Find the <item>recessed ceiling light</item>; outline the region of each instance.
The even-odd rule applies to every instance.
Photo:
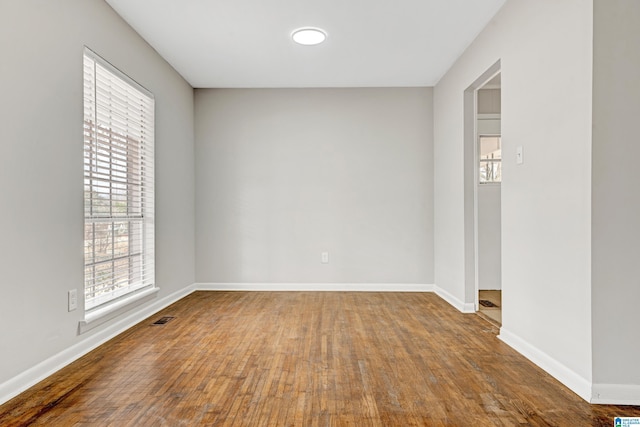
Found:
[[[302,45],[316,45],[321,43],[325,40],[327,36],[326,32],[320,29],[307,27],[308,28],[301,28],[296,30],[292,33],[292,37],[295,42]]]

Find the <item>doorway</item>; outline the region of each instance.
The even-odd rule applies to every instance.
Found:
[[[477,310],[481,315],[498,324],[502,324],[501,247],[501,197],[502,163],[501,114],[501,74],[498,73],[476,91],[476,155],[477,185],[476,192],[477,198],[476,223],[477,247],[476,245],[478,301]]]
[[[465,90],[464,95],[464,222],[465,278],[465,305],[478,314],[497,324],[501,324],[502,318],[501,249],[501,210],[500,206],[502,170],[501,99],[501,63],[497,61]],[[490,310],[494,317],[484,315],[485,310]],[[487,220],[492,223],[493,227],[486,227]],[[481,305],[479,301],[484,301],[487,306]],[[483,291],[496,291],[488,294]],[[492,208],[487,210],[485,204]],[[480,291],[484,292],[481,299]],[[492,275],[494,280],[488,280]]]

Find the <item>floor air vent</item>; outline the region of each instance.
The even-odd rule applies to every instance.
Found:
[[[170,316],[165,316],[163,317],[162,317],[153,323],[153,325],[161,325],[165,324],[175,318],[176,317]]]
[[[484,306],[482,307],[493,308],[498,308],[499,306],[488,300],[479,300],[480,305]]]

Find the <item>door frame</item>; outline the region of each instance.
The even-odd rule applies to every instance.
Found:
[[[473,313],[479,310],[478,241],[478,159],[477,102],[477,91],[498,74],[501,73],[501,61],[498,60],[475,80],[464,92],[464,207],[464,235],[465,283],[464,301],[466,307],[473,307]]]

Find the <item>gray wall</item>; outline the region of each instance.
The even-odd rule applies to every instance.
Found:
[[[501,110],[501,93],[500,89],[481,89],[477,91],[477,114],[500,114]]]
[[[501,184],[484,184],[478,186],[478,243],[478,290],[500,290],[502,281],[501,274]]]
[[[233,283],[340,283],[433,284],[433,222],[432,89],[391,89],[196,90],[196,160],[197,186],[196,209],[197,247],[196,278],[198,282]],[[321,251],[329,251],[330,264],[320,264]]]
[[[502,253],[501,246],[501,184],[478,184],[477,193],[477,203],[478,275],[478,290],[501,290],[501,257]],[[478,114],[487,113],[500,114],[500,89],[478,90]],[[477,135],[501,135],[500,118],[477,120]]]
[[[465,303],[473,302],[474,295],[465,288],[465,272],[464,115],[463,92],[500,59],[501,64],[503,168],[502,197],[502,255],[503,323],[501,337],[530,357],[585,398],[589,399],[591,375],[591,213],[591,126],[592,2],[583,0],[560,0],[524,1],[510,0],[434,88],[435,223],[435,259],[436,285]],[[516,146],[524,146],[524,165],[515,165]]]
[[[3,326],[0,330],[0,384],[55,354],[89,338],[107,325],[77,336],[78,323],[83,317],[83,309],[67,312],[67,290],[75,288],[82,291],[83,281],[83,45],[88,46],[156,95],[156,276],[161,298],[194,283],[193,89],[103,1],[69,0],[40,0],[20,1],[0,0],[0,79],[2,98],[0,105],[0,193],[1,197],[0,222],[4,226],[0,243],[0,316]]]
[[[626,398],[635,397],[636,402],[640,401],[640,347],[639,332],[640,276],[638,268],[640,257],[640,168],[638,162],[640,151],[637,122],[640,115],[640,86],[638,80],[640,65],[640,2],[633,0],[601,0],[594,3],[593,131],[592,214],[593,255],[592,262],[593,358],[595,393],[604,392],[601,385],[614,384],[634,384]]]

